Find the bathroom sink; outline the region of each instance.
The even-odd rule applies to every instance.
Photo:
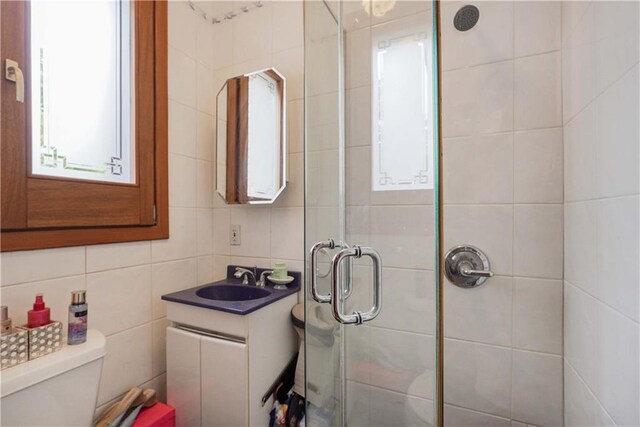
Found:
[[[196,295],[202,298],[221,301],[244,301],[253,300],[266,297],[272,294],[268,290],[261,288],[244,285],[229,285],[221,284],[219,285],[212,285],[201,288],[196,291]]]
[[[264,287],[257,287],[252,285],[242,284],[242,280],[234,277],[235,266],[227,266],[227,277],[214,283],[210,283],[168,294],[161,296],[165,301],[183,304],[240,315],[245,315],[271,304],[299,291],[302,279],[301,273],[289,271],[289,275],[294,277],[294,281],[288,285],[287,289],[280,290],[276,289],[270,284]],[[258,277],[265,270],[259,268],[255,271]],[[245,267],[251,269],[254,267]]]

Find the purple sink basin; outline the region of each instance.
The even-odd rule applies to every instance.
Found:
[[[227,285],[221,284],[219,285],[212,285],[201,288],[195,292],[197,296],[210,300],[225,301],[244,301],[253,300],[266,297],[272,293],[265,289],[255,287],[232,285]]]
[[[300,290],[301,278],[301,273],[289,271],[289,275],[295,278],[286,290],[277,290],[270,284],[262,288],[250,285],[242,285],[241,280],[233,277],[235,266],[228,266],[227,273],[227,278],[214,283],[210,283],[161,296],[163,300],[241,315],[245,315],[295,293]],[[257,269],[258,277],[264,269]]]

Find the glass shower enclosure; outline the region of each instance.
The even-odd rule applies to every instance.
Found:
[[[434,4],[426,1],[337,2],[305,1],[305,240],[307,268],[305,298],[306,333],[304,350],[307,411],[306,426],[436,425],[439,411],[438,371],[438,265],[439,253],[438,200],[437,39]]]

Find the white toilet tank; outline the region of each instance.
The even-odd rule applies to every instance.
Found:
[[[106,350],[106,341],[104,335],[96,330],[88,330],[86,343],[72,346],[65,346],[59,351],[5,370],[0,373],[0,388],[1,392],[0,411],[0,426],[91,426],[97,399],[103,360]]]

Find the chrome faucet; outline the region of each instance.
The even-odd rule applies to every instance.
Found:
[[[256,275],[257,271],[255,266],[253,269],[254,271],[249,270],[241,267],[236,267],[234,275],[235,278],[242,278],[242,285],[252,285],[257,286]]]

